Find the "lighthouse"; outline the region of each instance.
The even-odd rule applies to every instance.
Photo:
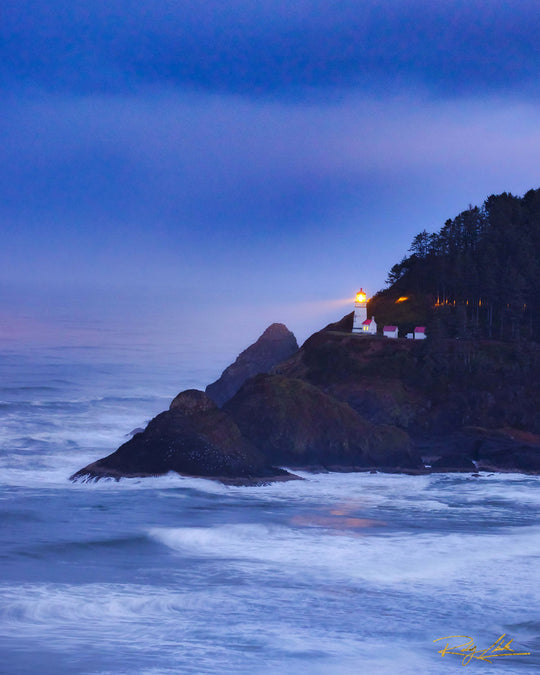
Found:
[[[376,335],[377,331],[377,326],[374,317],[367,319],[367,295],[361,288],[355,297],[355,308],[352,332],[356,334],[371,335]]]
[[[362,287],[355,297],[355,307],[352,333],[360,333],[364,332],[363,327],[364,322],[367,320],[367,297]]]

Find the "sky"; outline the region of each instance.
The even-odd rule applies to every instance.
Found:
[[[107,351],[131,344],[159,354],[223,352],[224,365],[274,321],[285,322],[302,343],[310,333],[351,311],[353,294],[362,286],[371,295],[383,288],[389,268],[406,254],[415,233],[436,230],[470,205],[481,205],[487,196],[507,191],[519,195],[540,186],[540,9],[536,0],[92,0],[2,0],[0,20],[0,347],[68,345]]]

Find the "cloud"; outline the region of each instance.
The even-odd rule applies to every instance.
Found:
[[[50,96],[6,103],[0,126],[0,163],[9,169],[0,177],[0,225],[3,234],[0,252],[0,280],[22,282],[37,290],[42,284],[53,290],[33,307],[82,307],[84,315],[91,303],[85,290],[91,285],[101,313],[140,314],[143,324],[149,307],[169,305],[182,316],[193,315],[195,305],[210,309],[214,294],[269,313],[269,320],[279,320],[279,312],[269,312],[275,304],[300,302],[304,298],[330,299],[354,292],[361,272],[363,285],[375,292],[383,285],[388,269],[405,254],[413,235],[425,228],[433,231],[470,204],[480,204],[488,194],[509,190],[519,194],[540,184],[540,136],[536,106],[502,98],[453,102],[432,101],[429,97],[346,98],[338,102],[315,105],[297,102],[251,101],[238,96],[186,95],[153,89],[133,96]],[[36,290],[12,293],[27,307]]]
[[[452,173],[467,173],[471,182],[490,174],[494,190],[500,185],[533,187],[539,178],[537,169],[540,140],[536,106],[499,98],[443,103],[424,98],[405,97],[380,99],[351,96],[338,104],[314,105],[272,102],[252,102],[237,98],[155,92],[147,97],[54,97],[38,101],[24,101],[5,108],[0,158],[9,171],[0,183],[3,217],[53,219],[57,222],[92,221],[96,229],[109,229],[113,221],[120,230],[138,231],[151,225],[171,235],[197,229],[204,234],[225,226],[231,233],[301,232],[359,212],[375,210],[383,193],[399,192],[398,185],[436,179],[452,183]]]
[[[424,0],[342,0],[338,3],[321,0],[257,0],[182,0],[95,0],[91,3],[68,0],[6,0],[3,9],[0,73],[6,86],[22,82],[51,90],[83,93],[129,91],[140,85],[154,84],[182,89],[281,98],[342,94],[347,91],[397,92],[419,88],[438,96],[468,95],[504,90],[538,97],[540,57],[536,43],[540,28],[540,17],[536,0],[524,0],[512,4],[502,0],[431,2]]]

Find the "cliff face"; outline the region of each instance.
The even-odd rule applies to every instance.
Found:
[[[515,344],[490,341],[438,340],[414,341],[355,336],[336,329],[341,327],[339,322],[310,337],[295,356],[279,366],[276,371],[283,376],[300,378],[321,389],[330,396],[344,402],[374,425],[393,425],[408,433],[413,444],[428,462],[442,460],[438,466],[450,471],[450,465],[443,457],[454,457],[452,467],[459,468],[458,456],[464,458],[462,469],[475,465],[482,468],[536,472],[540,471],[540,349],[536,343]]]
[[[385,426],[375,426],[363,418],[345,402],[341,401],[303,380],[275,375],[259,375],[246,383],[224,409],[235,421],[244,436],[260,449],[263,454],[279,464],[294,468],[318,467],[348,469],[363,469],[376,466],[407,470],[419,469],[422,465],[419,456],[411,452],[407,434],[397,429]]]
[[[488,428],[507,426],[520,428],[540,435],[540,346],[483,341],[445,340],[435,345],[432,341],[398,340],[357,336],[340,331],[324,330],[310,337],[295,356],[281,364],[274,370],[281,375],[303,379],[338,399],[347,401],[355,410],[374,423],[392,423],[415,434],[443,432],[467,425],[484,426]]]
[[[220,407],[234,396],[247,379],[261,373],[268,373],[276,365],[288,358],[298,350],[298,345],[294,334],[288,330],[284,324],[274,323],[268,327],[255,343],[250,346],[239,355],[234,363],[227,367],[218,380],[206,387],[206,394]]]

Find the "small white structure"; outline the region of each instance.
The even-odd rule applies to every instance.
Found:
[[[416,327],[414,330],[414,339],[417,340],[421,339],[425,339],[426,337],[425,331],[426,331],[425,327]]]
[[[373,316],[371,319],[367,319],[363,322],[362,327],[362,333],[365,335],[376,335],[377,331],[377,325]]]
[[[398,338],[398,327],[393,325],[383,326],[383,333],[384,337],[393,338]]]
[[[407,333],[406,336],[407,339],[414,339],[414,333]]]
[[[355,297],[355,307],[352,333],[364,333],[363,325],[367,318],[367,296],[362,287]]]

